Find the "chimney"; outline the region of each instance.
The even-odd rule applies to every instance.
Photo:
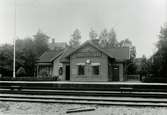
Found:
[[[52,43],[55,43],[55,39],[53,37],[52,39]]]

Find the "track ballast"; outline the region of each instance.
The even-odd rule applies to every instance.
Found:
[[[91,104],[112,105],[126,105],[131,106],[129,105],[138,106],[167,106],[167,84],[153,83],[155,84],[145,83],[123,83],[95,82],[87,82],[89,83],[83,82],[40,82],[8,81],[0,81],[0,100],[3,101],[13,101],[34,102],[56,103],[64,103]]]

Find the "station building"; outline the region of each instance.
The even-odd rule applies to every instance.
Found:
[[[47,72],[49,77],[58,76],[60,80],[65,81],[86,81],[84,82],[91,81],[95,81],[93,82],[100,81],[125,81],[127,80],[126,73],[126,63],[128,59],[129,61],[130,55],[129,49],[128,47],[108,48],[103,48],[101,47],[97,44],[91,41],[87,41],[77,48],[67,48],[61,51],[50,51],[46,52],[41,56],[37,62],[37,76],[40,76],[40,73],[43,71]]]

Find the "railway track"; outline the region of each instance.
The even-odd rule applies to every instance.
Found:
[[[68,82],[43,82],[45,83],[39,82],[4,82],[0,81],[0,100],[3,101],[18,101],[29,102],[62,103],[68,103],[87,104],[91,104],[112,105],[120,105],[147,106],[167,106],[167,85],[165,84],[141,84],[119,83],[88,83],[74,82],[76,83]]]

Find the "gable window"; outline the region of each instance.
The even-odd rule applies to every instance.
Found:
[[[99,65],[94,65],[96,66],[92,66],[92,69],[93,75],[99,75],[100,73],[100,69],[99,71],[100,67]]]
[[[85,66],[83,65],[78,65],[78,75],[84,75],[85,73]]]

